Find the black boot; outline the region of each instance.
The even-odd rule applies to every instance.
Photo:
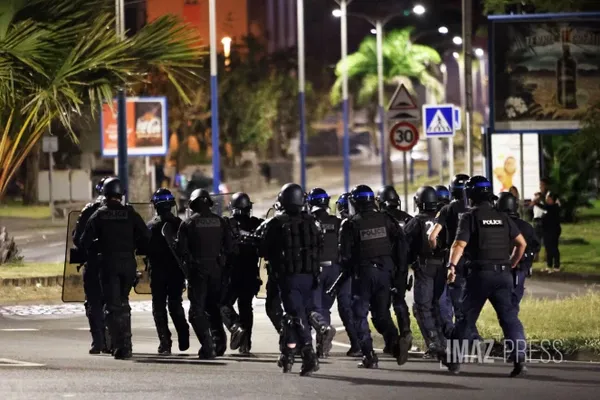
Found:
[[[372,369],[377,369],[378,367],[378,358],[374,351],[370,351],[367,355],[364,355],[362,361],[358,366],[359,368]]]
[[[398,341],[398,350],[397,361],[398,365],[404,365],[408,360],[409,352],[412,347],[412,336],[411,332],[402,334]]]
[[[220,357],[224,355],[227,349],[227,338],[223,328],[219,329],[211,329],[211,333],[213,340],[215,351],[217,356]]]
[[[319,358],[327,358],[332,348],[332,342],[336,334],[336,329],[332,326],[321,326],[320,331],[317,335],[317,354]]]
[[[161,341],[161,342],[158,348],[158,353],[161,355],[171,355],[172,342],[170,341]]]
[[[245,336],[245,331],[239,324],[235,324],[231,327],[230,348],[233,350],[240,348]]]
[[[319,371],[319,364],[318,359],[312,345],[307,345],[302,348],[301,352],[302,360],[302,364],[300,374],[300,376],[310,376],[314,372]]]
[[[217,358],[217,354],[215,350],[215,345],[210,330],[207,330],[200,335],[201,348],[198,354],[199,358],[208,360]]]
[[[190,345],[190,337],[189,330],[185,332],[178,332],[178,347],[180,351],[185,351],[189,349]]]
[[[114,350],[113,348],[112,339],[108,325],[107,323],[105,326],[105,335],[104,333],[105,342],[104,349],[103,347],[102,353],[107,354],[112,354]]]
[[[251,345],[250,332],[245,332],[239,348],[239,353],[243,355],[250,355],[251,353]]]
[[[282,351],[278,360],[278,367],[282,368],[283,373],[287,373],[291,372],[294,363],[295,353],[295,349],[284,347]]]
[[[183,308],[179,302],[177,305],[169,304],[169,313],[177,332],[178,342],[178,347],[180,351],[185,351],[189,349],[190,345],[190,335],[188,322],[186,321],[185,314]]]
[[[350,348],[346,354],[349,357],[360,357],[362,356],[362,352],[359,345],[353,343]]]
[[[514,367],[510,374],[510,377],[521,377],[526,375],[528,371],[528,370],[524,363],[520,362],[514,362]]]

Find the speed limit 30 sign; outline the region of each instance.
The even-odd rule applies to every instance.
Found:
[[[416,126],[408,122],[403,121],[396,124],[391,128],[390,133],[390,141],[392,146],[398,150],[406,152],[411,150],[419,141],[419,134]]]

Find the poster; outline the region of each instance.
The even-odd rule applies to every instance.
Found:
[[[538,18],[492,19],[493,63],[494,94],[493,115],[495,132],[510,131],[521,132],[566,131],[579,129],[582,116],[592,107],[600,104],[600,15],[581,17],[565,16],[554,16],[551,20]]]
[[[131,97],[126,99],[126,115],[128,155],[134,156],[166,155],[168,146],[167,113],[166,97]],[[103,156],[117,156],[117,101],[115,100],[111,109],[108,104],[104,104],[101,116],[101,130],[102,152]]]
[[[521,177],[520,138],[520,134],[492,134],[491,138],[492,154],[492,165],[493,187],[496,194],[509,190],[511,186],[515,186],[518,190],[522,199],[531,199],[535,193],[539,191],[540,172],[539,151],[539,143],[538,134],[523,134],[523,141],[524,169],[524,187],[521,183]]]

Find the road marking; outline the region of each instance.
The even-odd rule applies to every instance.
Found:
[[[32,363],[28,362],[10,359],[4,358],[0,358],[0,367],[41,367],[46,365],[44,364]]]
[[[0,331],[9,332],[22,332],[35,331],[39,331],[39,329],[31,328],[3,328],[5,329],[0,329]]]

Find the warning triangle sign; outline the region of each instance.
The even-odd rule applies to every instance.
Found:
[[[451,132],[452,128],[440,110],[437,110],[432,119],[428,127],[427,128],[427,132]]]
[[[407,110],[417,110],[418,107],[415,101],[404,84],[401,84],[399,88],[395,92],[390,104],[389,111]]]

